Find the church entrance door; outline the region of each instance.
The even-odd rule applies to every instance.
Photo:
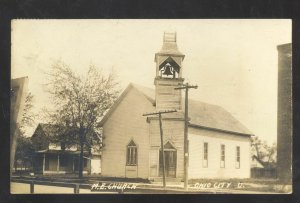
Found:
[[[167,143],[164,147],[165,165],[165,171],[166,177],[176,177],[176,173],[177,157],[177,152],[175,148],[169,143]],[[162,150],[160,150],[159,157],[159,175],[162,176],[163,176],[163,163]]]

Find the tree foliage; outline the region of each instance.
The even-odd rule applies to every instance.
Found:
[[[273,143],[270,145],[269,146],[267,142],[260,139],[256,136],[255,136],[251,138],[251,140],[252,146],[254,150],[254,154],[256,155],[258,159],[268,165],[271,165],[276,163],[277,148],[277,144],[275,143]]]
[[[80,155],[79,176],[82,177],[82,165],[83,149],[87,148],[87,149],[91,150],[93,146],[100,146],[101,142],[101,128],[100,123],[101,119],[105,113],[111,106],[116,99],[119,93],[118,88],[118,83],[113,73],[111,73],[107,76],[93,66],[91,65],[85,75],[76,74],[70,67],[61,61],[57,61],[52,66],[51,71],[47,73],[48,77],[47,90],[51,96],[51,101],[54,106],[54,110],[49,111],[48,115],[52,125],[56,126],[56,136],[54,136],[55,141],[63,142],[67,148],[76,144],[80,146],[81,151]]]

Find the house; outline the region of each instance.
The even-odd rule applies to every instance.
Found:
[[[162,153],[165,155],[165,171],[168,178],[180,180],[184,179],[184,127],[185,123],[184,116],[184,101],[181,90],[174,89],[184,83],[182,62],[185,56],[178,49],[176,39],[176,33],[165,33],[161,51],[155,54],[156,74],[154,81],[155,89],[148,88],[130,83],[101,121],[103,129],[103,138],[104,147],[102,151],[102,176],[152,179],[162,178]],[[219,106],[189,99],[189,123],[188,128],[189,150],[189,163],[188,170],[189,178],[250,178],[251,159],[250,150],[251,145],[250,140],[252,133],[228,112]],[[143,117],[143,113],[174,109],[178,112],[162,115],[162,125],[164,140],[164,153],[161,148],[159,124],[158,118],[154,116]]]
[[[38,125],[31,139],[36,149],[35,153],[34,168],[35,173],[48,174],[59,174],[74,173],[78,173],[79,158],[80,152],[80,148],[75,145],[68,147],[65,146],[63,142],[55,142],[52,138],[55,132],[55,126],[50,124],[38,124]],[[91,153],[87,150],[84,150],[83,169],[83,174],[97,174],[101,173],[101,163],[100,158],[101,156],[100,151],[92,150]]]

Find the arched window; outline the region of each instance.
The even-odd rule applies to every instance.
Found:
[[[127,160],[126,165],[137,165],[137,147],[133,140],[131,140],[131,141],[127,146]]]

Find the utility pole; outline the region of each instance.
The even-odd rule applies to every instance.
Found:
[[[177,110],[163,110],[165,111],[160,111],[151,113],[147,113],[143,114],[143,116],[156,115],[160,116],[159,117],[160,134],[161,142],[162,157],[163,161],[163,186],[165,190],[166,186],[165,171],[165,157],[164,152],[163,137],[162,120],[161,114],[163,114],[177,112]]]
[[[188,117],[188,90],[191,88],[197,89],[199,87],[196,85],[192,86],[187,83],[185,84],[184,84],[180,87],[173,88],[176,90],[183,89],[185,89],[185,114],[184,118],[185,122],[184,131],[184,189],[187,190],[188,190],[188,169],[189,157],[188,140],[188,122],[189,124]]]

